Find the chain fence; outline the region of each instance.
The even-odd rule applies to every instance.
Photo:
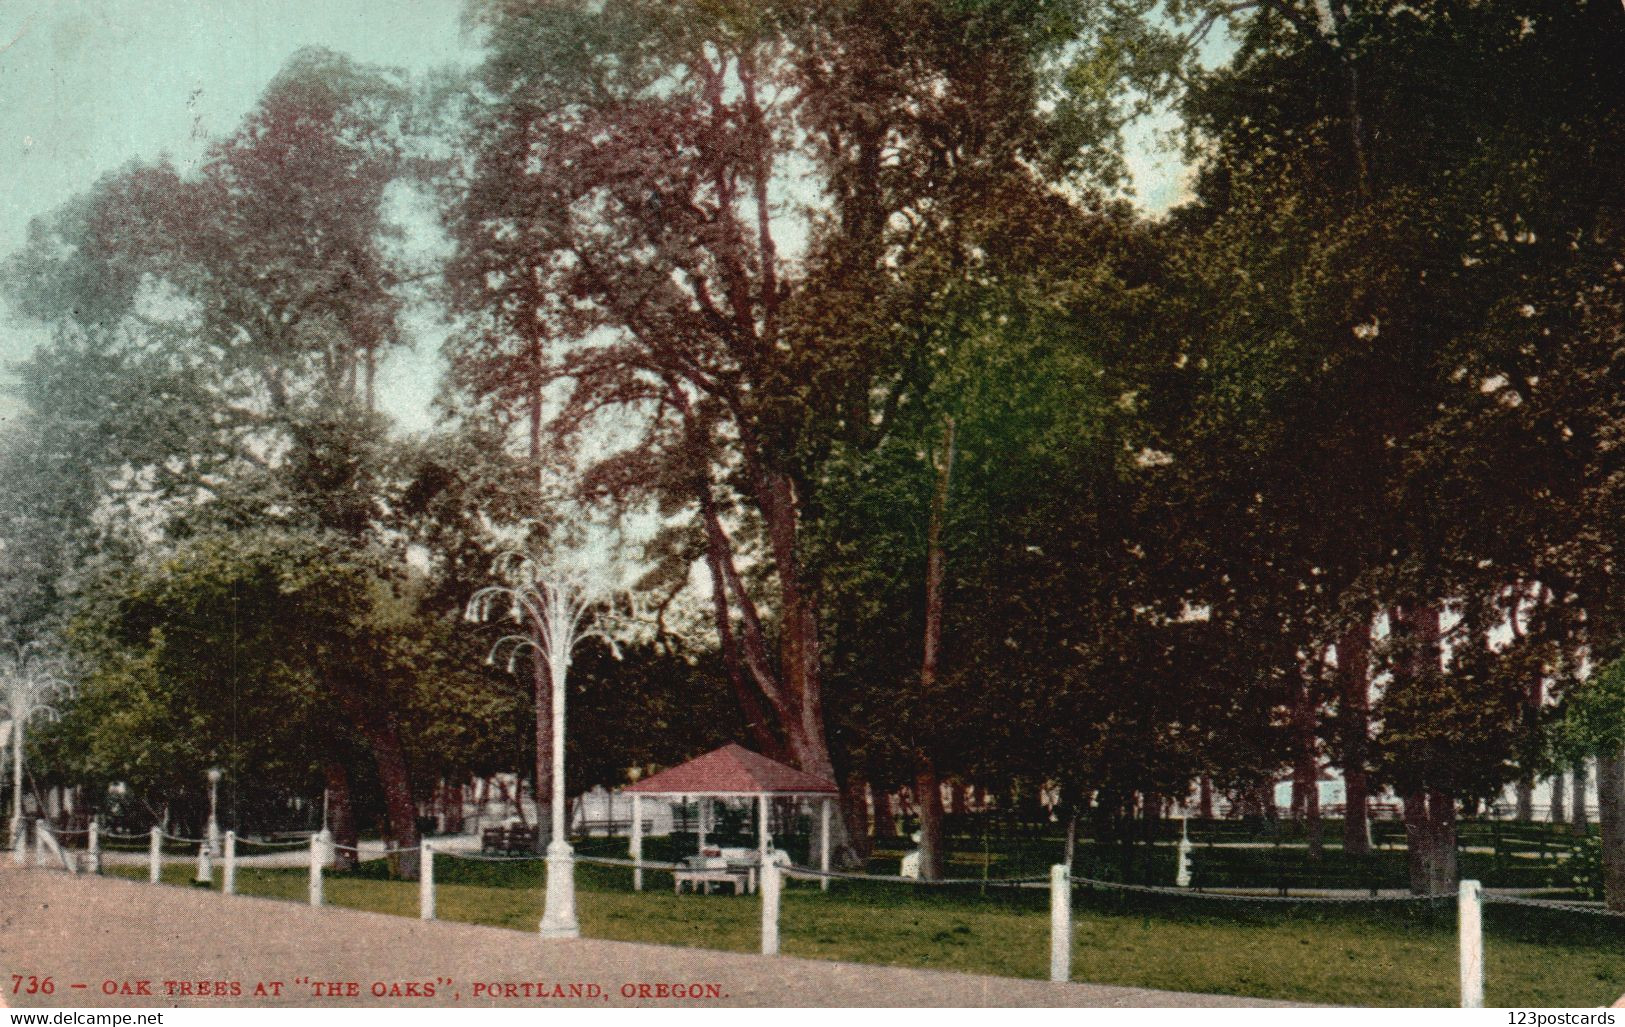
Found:
[[[952,911],[964,895],[965,909],[976,908],[967,888],[1023,897],[1010,909],[1022,918],[1011,926],[1027,932],[1048,920],[1052,980],[1072,981],[1072,958],[1082,948],[1074,916],[1081,896],[1099,893],[1167,900],[1132,909],[1134,916],[1165,916],[1187,924],[1178,908],[1188,905],[1192,910],[1253,906],[1260,909],[1198,920],[1252,930],[1281,928],[1310,937],[1334,920],[1316,919],[1330,914],[1292,912],[1291,907],[1418,910],[1417,914],[1370,914],[1395,930],[1424,928],[1438,945],[1444,931],[1451,931],[1461,954],[1460,991],[1462,1005],[1482,1004],[1484,987],[1484,923],[1489,923],[1491,948],[1519,939],[1518,931],[1553,930],[1561,921],[1481,920],[1482,906],[1536,910],[1556,916],[1577,915],[1597,923],[1597,929],[1566,937],[1600,938],[1606,951],[1625,941],[1612,927],[1625,923],[1625,913],[1587,902],[1483,891],[1469,880],[1457,890],[1431,895],[1391,892],[1385,894],[1329,893],[1272,894],[1268,885],[1219,889],[1135,883],[1072,873],[1059,864],[1046,876],[916,878],[899,874],[856,872],[773,862],[751,868],[750,883],[762,910],[762,952],[776,955],[783,911],[781,890],[787,882],[878,886],[868,901],[848,887],[828,900],[882,908],[912,901],[909,896],[942,895]],[[419,852],[419,916],[434,920],[436,864],[451,861],[484,864],[536,864],[548,861],[545,853],[476,851],[431,840],[412,846],[382,848],[338,844],[318,834],[300,840],[266,841],[234,837],[227,847],[224,891],[233,892],[234,845],[272,854],[309,848],[308,899],[313,907],[327,904],[323,883],[332,853],[352,854],[368,864]],[[575,852],[574,863],[634,872],[632,889],[641,890],[643,872],[671,874],[717,869],[690,862],[612,856]],[[160,831],[138,834],[101,831],[101,843],[154,843],[208,846],[207,840]],[[536,889],[536,878],[528,874],[460,879],[464,886]],[[823,925],[838,907],[801,904],[788,911],[792,926],[805,916]],[[617,874],[577,879],[584,889],[625,891],[628,883]],[[199,854],[197,885],[215,886],[216,879],[206,857]],[[266,872],[282,875],[269,891],[288,899],[287,865]],[[185,862],[153,849],[153,881],[159,880],[156,864]],[[1089,931],[1102,931],[1100,916],[1122,915],[1123,910],[1094,910]],[[53,834],[77,839],[93,832],[82,830]],[[1047,899],[1049,917],[1032,920]],[[1446,903],[1460,925],[1446,921]],[[702,919],[711,907],[691,906]],[[265,885],[259,874],[254,887],[260,894]],[[1435,977],[1441,970],[1436,964],[1426,971]],[[743,874],[743,863],[727,868]],[[734,891],[747,891],[742,879]],[[803,902],[820,901],[816,893]]]

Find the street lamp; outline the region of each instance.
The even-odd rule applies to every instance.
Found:
[[[548,667],[551,689],[552,750],[551,839],[547,849],[547,880],[545,906],[539,932],[546,938],[579,938],[580,932],[574,905],[573,850],[565,838],[565,771],[564,750],[566,674],[575,645],[589,637],[600,637],[619,655],[615,641],[596,624],[611,595],[611,590],[581,574],[564,572],[543,576],[531,561],[516,554],[507,554],[497,561],[496,574],[515,583],[483,587],[470,599],[465,618],[472,622],[488,621],[505,604],[510,617],[524,628],[526,633],[503,636],[493,645],[486,662],[491,666],[506,647],[509,673],[516,671],[520,652],[530,647]]]
[[[23,813],[23,755],[25,728],[29,720],[39,717],[49,721],[55,721],[59,715],[52,703],[73,693],[72,686],[63,678],[60,662],[51,657],[38,642],[23,644],[0,656],[0,697],[6,717],[12,722],[14,798],[11,834],[15,854],[22,853]]]
[[[209,784],[209,815],[206,833],[210,856],[219,856],[221,839],[217,816],[217,786],[223,775],[223,771],[218,768],[210,768],[207,772],[207,777]]]

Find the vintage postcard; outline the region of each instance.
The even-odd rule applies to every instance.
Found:
[[[0,1005],[116,1009],[143,1024],[163,1010],[850,1007],[1501,1007],[1514,1023],[1611,1023],[1625,987],[1625,404],[1625,6],[1582,0],[830,0],[9,0],[0,19],[0,806]]]

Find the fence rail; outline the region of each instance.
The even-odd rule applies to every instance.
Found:
[[[1483,1005],[1485,980],[1483,906],[1490,904],[1625,921],[1625,914],[1599,905],[1488,892],[1475,880],[1463,880],[1457,891],[1435,895],[1270,894],[1256,891],[1227,891],[1136,883],[1074,873],[1064,864],[1053,865],[1047,875],[929,880],[886,874],[856,873],[767,861],[760,866],[761,952],[769,956],[778,954],[785,910],[783,896],[786,880],[904,885],[926,892],[943,887],[984,887],[1026,889],[1048,895],[1049,976],[1052,981],[1070,981],[1075,940],[1073,914],[1078,892],[1112,892],[1163,897],[1196,903],[1244,903],[1361,906],[1366,905],[1398,906],[1453,901],[1456,906],[1460,1005],[1470,1008]],[[360,847],[335,844],[328,833],[318,832],[303,843],[256,842],[227,831],[223,837],[224,874],[221,891],[234,895],[239,845],[255,845],[269,850],[308,849],[308,903],[318,908],[325,903],[324,874],[336,851],[363,854]],[[205,840],[177,837],[155,827],[144,836],[86,830],[59,835],[40,824],[36,828],[36,844],[58,845],[69,837],[84,836],[89,852],[97,852],[102,839],[149,841],[150,881],[161,880],[164,841],[199,844],[197,883],[213,886],[212,860],[216,856]],[[428,839],[418,845],[385,849],[383,858],[419,852],[419,918],[436,919],[436,871],[441,858],[491,863],[544,862],[539,854],[499,855],[442,848],[441,844]],[[648,859],[579,854],[572,861],[590,865],[653,872],[681,872],[686,864]]]

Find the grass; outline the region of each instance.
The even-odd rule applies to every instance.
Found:
[[[1363,1006],[1450,1006],[1456,1002],[1457,962],[1453,902],[1342,906],[1252,902],[1080,892],[1074,910],[1073,979],[1108,984]],[[954,888],[927,891],[881,883],[840,881],[827,893],[794,881],[785,890],[780,946],[785,955],[1031,978],[1044,977],[1048,966],[1048,894],[1044,889]],[[1593,1006],[1610,1004],[1625,991],[1625,926],[1615,919],[1492,904],[1485,909],[1487,1002],[1491,1006]],[[644,893],[632,892],[630,870],[577,864],[578,914],[586,937],[747,952],[758,948],[760,907],[755,897],[672,895],[667,874],[646,870]],[[440,918],[534,932],[542,910],[542,864],[477,862],[442,857],[436,860],[437,911]],[[332,905],[416,917],[417,884],[387,879],[387,867],[380,861],[325,878],[325,900]],[[239,893],[303,902],[307,894],[306,870],[243,868],[238,871]],[[164,867],[165,883],[189,884],[193,867],[188,861]],[[588,840],[583,853],[624,854],[623,842]],[[119,866],[108,873],[145,880],[145,866]]]

